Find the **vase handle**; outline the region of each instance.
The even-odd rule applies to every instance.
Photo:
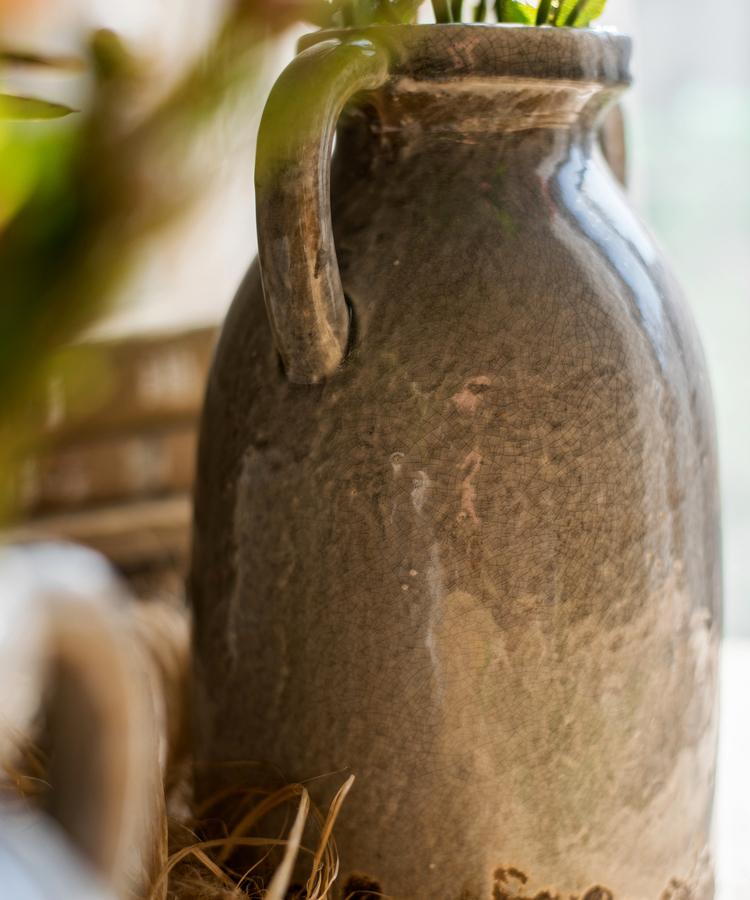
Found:
[[[387,52],[365,39],[344,41],[333,39],[316,44],[298,55],[279,77],[266,104],[259,129],[255,174],[259,259],[266,306],[276,345],[289,380],[295,383],[314,384],[331,375],[340,365],[347,350],[350,324],[333,242],[330,196],[330,161],[336,124],[343,107],[354,94],[382,86],[388,75]]]

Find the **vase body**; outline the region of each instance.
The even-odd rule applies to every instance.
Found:
[[[582,900],[704,900],[713,896],[709,840],[714,778],[720,587],[717,481],[710,393],[698,339],[673,278],[594,146],[593,131],[601,111],[627,80],[627,41],[620,37],[519,29],[422,26],[380,31],[401,42],[388,84],[350,104],[340,123],[331,187],[335,252],[354,321],[348,354],[340,370],[317,385],[292,384],[276,354],[257,265],[252,266],[225,323],[209,383],[202,432],[190,592],[195,612],[195,738],[199,789],[206,793],[230,777],[250,784],[310,780],[313,797],[324,806],[347,773],[357,778],[336,825],[342,886],[351,872],[365,873],[387,897],[455,900],[576,897]]]

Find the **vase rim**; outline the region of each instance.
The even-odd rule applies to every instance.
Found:
[[[630,61],[632,42],[628,35],[609,28],[595,27],[579,28],[527,25],[511,23],[426,23],[422,24],[382,24],[359,27],[324,29],[304,35],[298,40],[298,53],[325,40],[344,42],[365,40],[385,47],[391,56],[391,76],[428,81],[444,81],[464,77],[509,77],[587,82],[623,87],[630,83]]]

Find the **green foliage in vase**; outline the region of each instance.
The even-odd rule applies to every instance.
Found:
[[[466,21],[507,23],[526,25],[544,25],[570,27],[586,27],[603,12],[607,0],[539,0],[535,3],[518,0],[480,0],[467,11],[464,7],[464,0],[431,0],[435,21],[442,24]],[[414,0],[331,0],[314,9],[312,16],[313,21],[322,27],[361,27],[373,24],[406,24],[416,22],[419,3]]]
[[[309,7],[307,18],[321,27],[362,27],[373,24],[408,24],[416,21],[416,13],[419,3],[412,0],[329,0],[324,0],[321,4]],[[450,0],[435,0],[448,4]]]

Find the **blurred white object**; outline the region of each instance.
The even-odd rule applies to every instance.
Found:
[[[49,797],[46,806],[50,816],[26,808],[22,815],[14,808],[0,809],[0,883],[3,897],[55,900],[84,900],[122,895],[139,881],[157,845],[149,823],[157,821],[154,810],[160,787],[154,714],[146,674],[134,649],[132,629],[124,588],[101,555],[72,545],[38,544],[0,550],[0,759],[6,764],[30,734],[40,705],[45,711],[46,738],[50,746]]]
[[[69,841],[53,824],[40,816],[4,814],[0,818],[0,884],[3,896],[15,900],[109,900],[115,897],[82,859],[72,852]]]

